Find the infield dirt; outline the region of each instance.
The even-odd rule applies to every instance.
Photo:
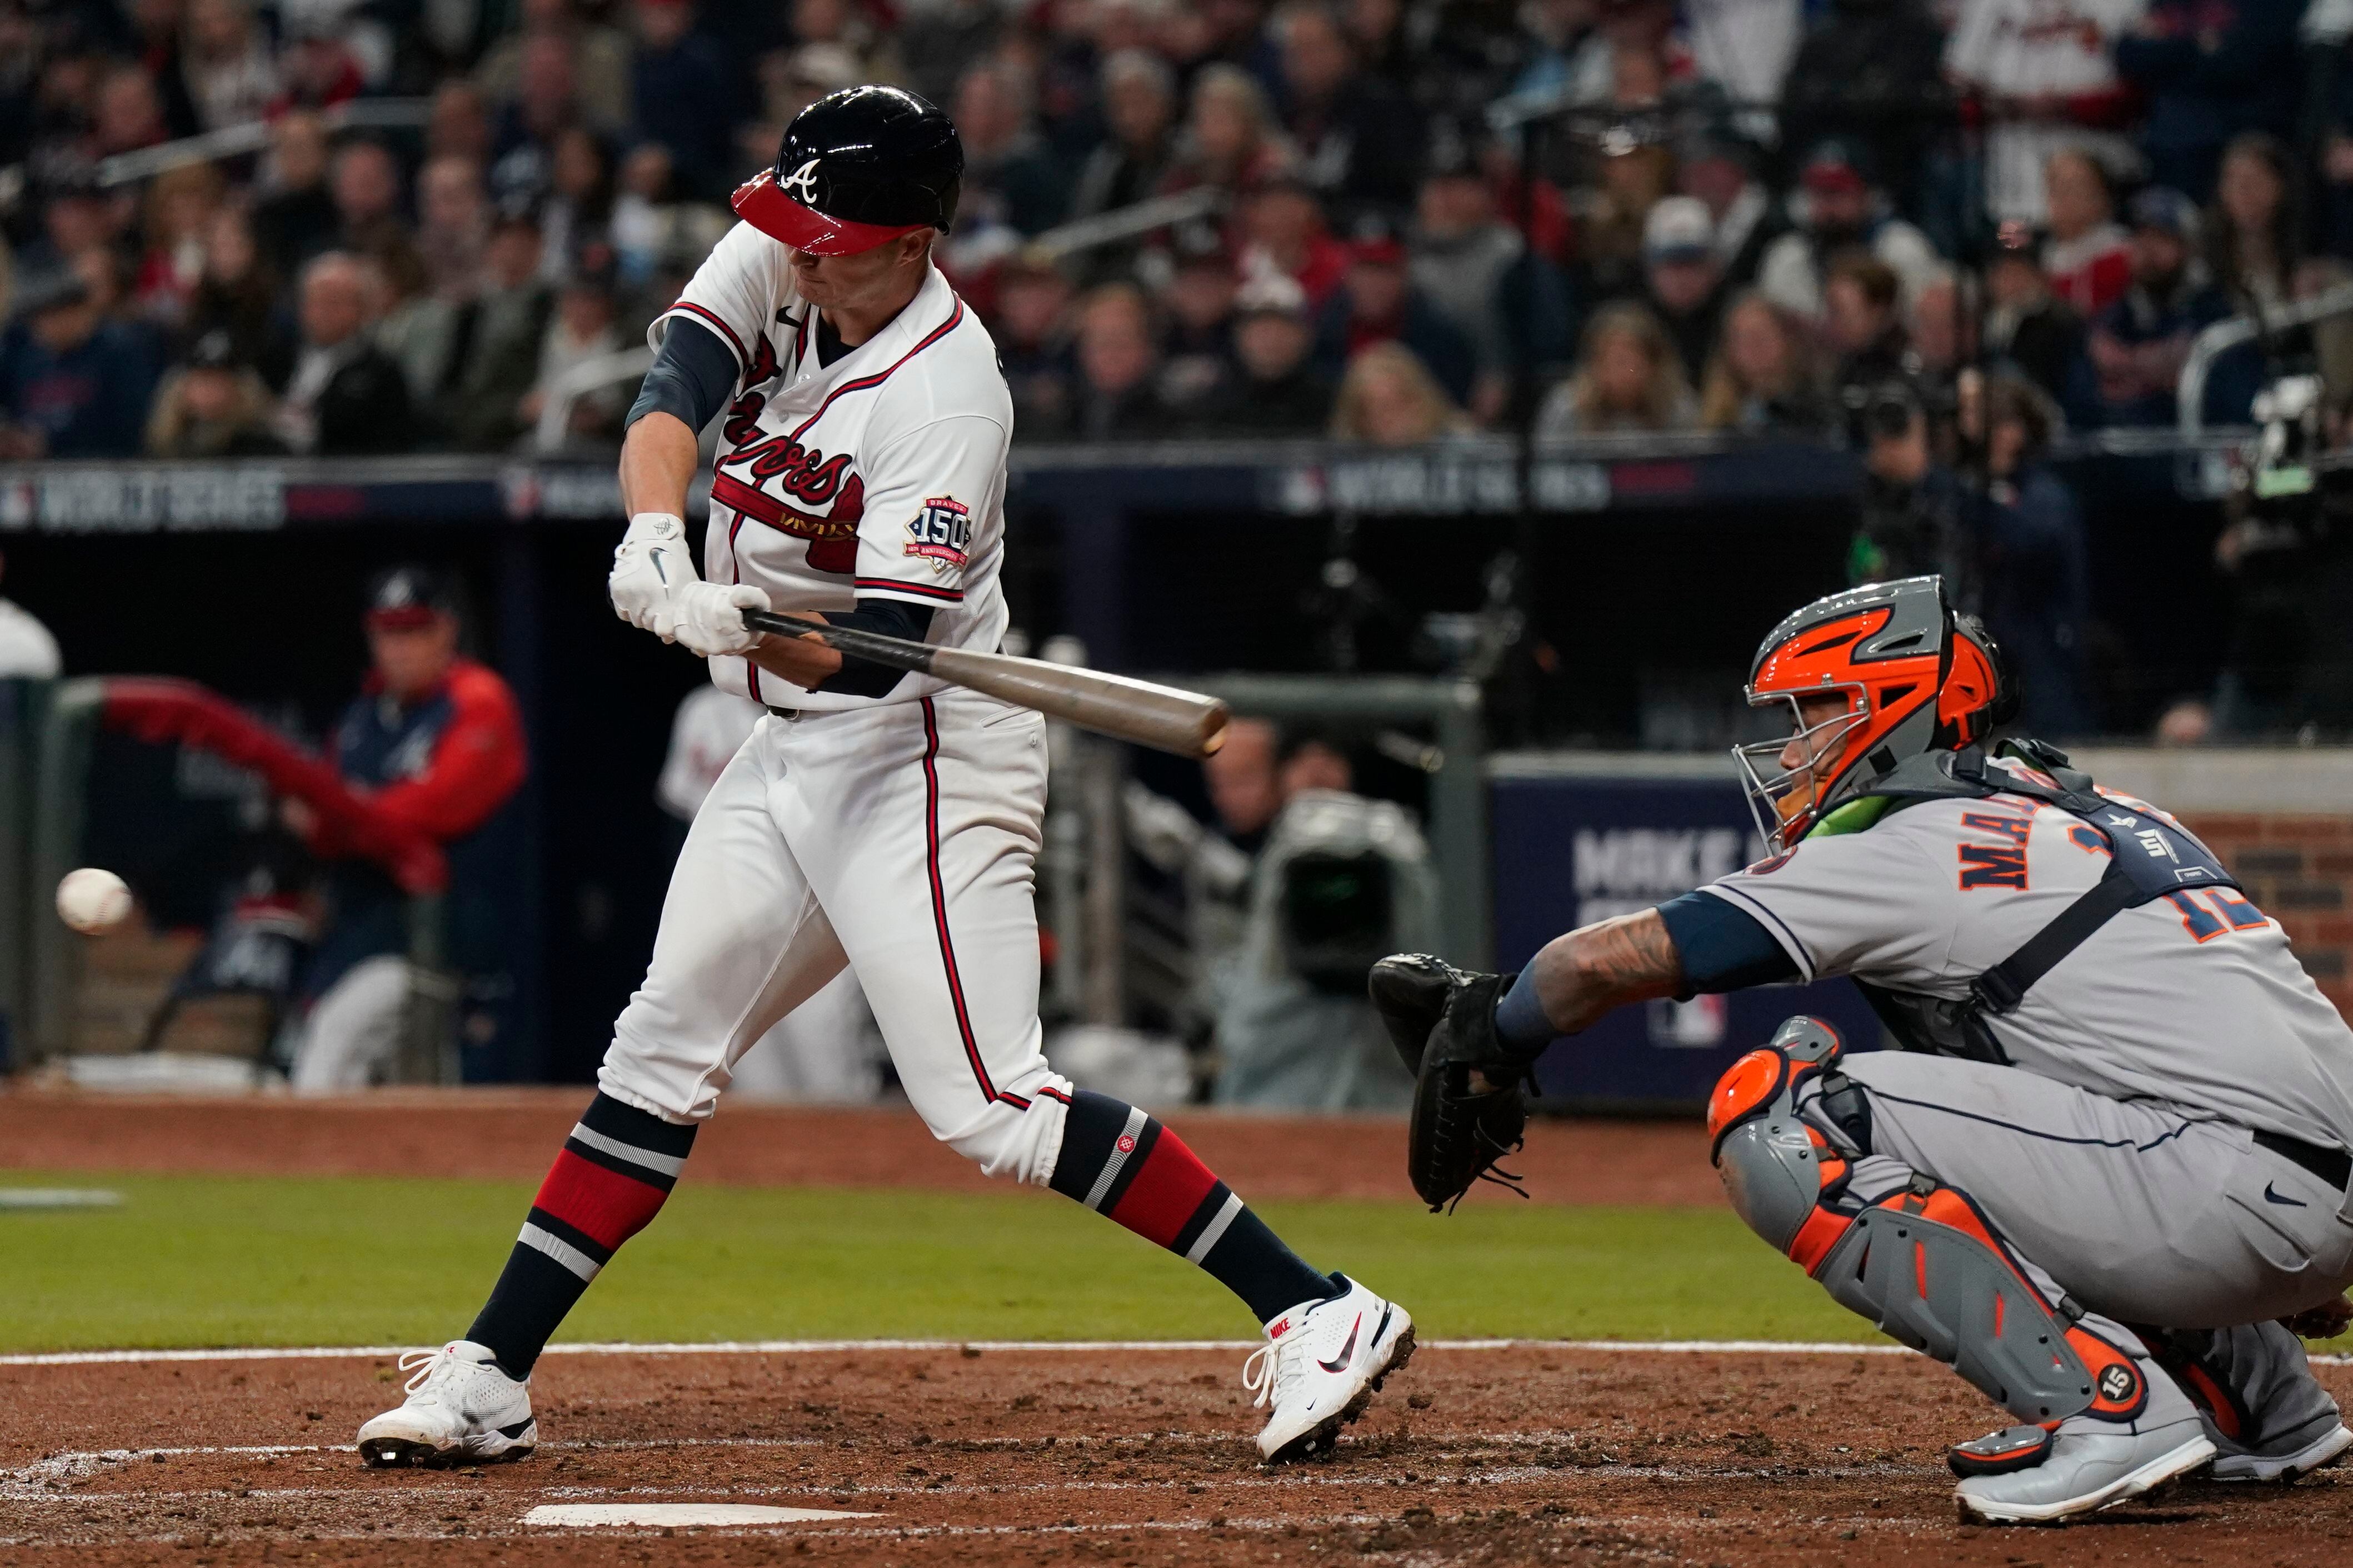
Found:
[[[1426,1346],[1328,1459],[1268,1470],[1257,1465],[1240,1350],[872,1350],[733,1354],[550,1354],[533,1380],[543,1447],[524,1464],[443,1472],[365,1470],[348,1446],[357,1424],[400,1395],[391,1359],[363,1356],[0,1366],[0,1564],[562,1563],[1968,1563],[2016,1568],[2088,1561],[2318,1565],[2353,1563],[2353,1480],[2327,1472],[2286,1491],[2198,1484],[2062,1531],[1980,1530],[1955,1523],[1942,1448],[2007,1420],[1943,1370],[1908,1355],[1787,1351],[1746,1354]],[[0,1163],[43,1168],[535,1175],[581,1100],[567,1092],[300,1107],[0,1096]],[[905,1115],[745,1111],[720,1119],[696,1157],[698,1180],[955,1186],[967,1178]],[[1401,1196],[1394,1124],[1177,1119],[1182,1132],[1240,1184],[1292,1195]],[[1694,1128],[1539,1128],[1530,1160],[1535,1192],[1553,1202],[1717,1202]],[[758,1529],[549,1529],[522,1522],[542,1503],[748,1502],[877,1515]],[[2353,1370],[2320,1370],[2339,1398],[2353,1396]]]

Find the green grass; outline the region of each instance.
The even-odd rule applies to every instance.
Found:
[[[1023,1191],[982,1194],[693,1187],[690,1183],[600,1278],[565,1329],[567,1339],[656,1341],[860,1337],[991,1339],[1243,1338],[1253,1325],[1223,1289],[1179,1260],[1051,1194]],[[0,1350],[432,1342],[462,1331],[503,1259],[531,1194],[522,1184],[459,1181],[108,1176],[10,1172],[7,1186],[108,1186],[126,1200],[111,1210],[0,1211]],[[1869,1340],[1874,1336],[1723,1212],[1482,1205],[1446,1219],[1392,1203],[1319,1202],[1267,1205],[1268,1220],[1319,1267],[1345,1268],[1409,1305],[1428,1335]]]

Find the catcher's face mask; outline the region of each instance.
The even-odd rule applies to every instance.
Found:
[[[1791,721],[1788,736],[1734,747],[1753,817],[1771,853],[1778,855],[1802,837],[1818,817],[1820,805],[1841,773],[1850,737],[1869,716],[1867,698],[1861,685],[1842,685],[1803,693],[1747,691],[1751,707],[1785,709]]]

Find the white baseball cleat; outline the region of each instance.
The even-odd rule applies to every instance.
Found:
[[[355,1443],[365,1465],[376,1468],[472,1464],[526,1458],[535,1449],[536,1431],[526,1383],[510,1378],[487,1347],[470,1342],[451,1342],[438,1351],[406,1353],[397,1363],[402,1371],[414,1371],[404,1404],[370,1420],[360,1430]]]
[[[2333,1465],[2353,1446],[2353,1432],[2333,1415],[2249,1447],[2210,1432],[2220,1451],[2210,1478],[2216,1481],[2288,1484],[2313,1471]]]
[[[1331,1448],[1341,1427],[1359,1416],[1388,1374],[1405,1366],[1416,1345],[1410,1315],[1345,1276],[1333,1276],[1347,1289],[1338,1296],[1305,1302],[1282,1315],[1267,1327],[1268,1343],[1251,1354],[1244,1368],[1243,1387],[1256,1394],[1253,1406],[1272,1403],[1271,1416],[1256,1443],[1264,1461],[1271,1463]]]

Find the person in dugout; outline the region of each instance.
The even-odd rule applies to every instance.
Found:
[[[508,904],[520,882],[521,837],[514,803],[530,764],[516,699],[498,673],[459,654],[460,625],[449,584],[427,568],[404,564],[378,574],[366,591],[364,627],[371,653],[371,671],[333,731],[330,755],[343,779],[381,812],[439,843],[448,858],[449,883],[442,900],[442,962],[462,979],[459,1029],[461,1068],[468,1080],[505,1078],[506,1007],[514,988],[503,935],[512,924]],[[283,802],[286,822],[326,865],[324,917],[302,989],[290,1078],[297,1093],[332,1093],[384,1081],[399,1054],[412,985],[410,900],[382,868],[348,851],[301,802]]]

